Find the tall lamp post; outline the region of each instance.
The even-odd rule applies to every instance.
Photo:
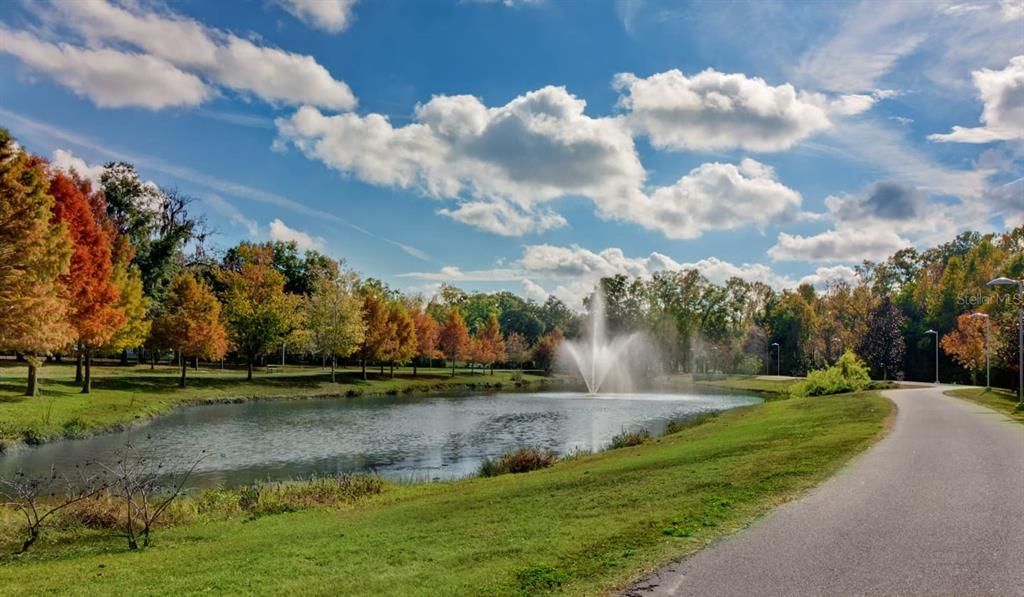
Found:
[[[976,312],[969,316],[972,318],[983,318],[986,323],[985,346],[986,376],[986,389],[991,389],[990,380],[990,364],[989,347],[990,325],[990,319],[988,315],[980,312]]]
[[[1018,374],[1017,395],[1019,404],[1024,404],[1024,394],[1022,394],[1024,383],[1024,280],[1015,280],[1005,277],[1001,277],[992,280],[987,283],[988,286],[1003,285],[1016,285],[1018,293]]]
[[[935,383],[938,384],[940,383],[939,378],[939,359],[938,350],[939,340],[939,336],[937,331],[932,329],[926,330],[926,334],[934,334],[935,338]]]
[[[780,345],[777,341],[771,345],[776,349],[777,355],[777,375],[779,376],[781,375],[780,360]]]
[[[842,348],[842,339],[838,337],[833,337],[832,342],[836,344],[839,348],[838,352],[838,356],[836,358],[838,361],[838,358],[842,356],[843,353]]]

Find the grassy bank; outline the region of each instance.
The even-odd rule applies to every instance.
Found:
[[[1001,389],[967,388],[947,391],[948,395],[972,401],[1002,413],[1019,422],[1024,423],[1024,411],[1015,410],[1018,404],[1016,394],[1010,391]]]
[[[803,378],[798,378],[771,376],[752,376],[731,378],[717,381],[707,381],[697,382],[701,385],[711,386],[726,389],[731,389],[766,394],[770,396],[779,396],[788,397],[797,383],[801,382]]]
[[[441,392],[488,386],[514,387],[516,383],[538,386],[546,382],[547,378],[498,370],[494,375],[461,371],[453,378],[446,369],[420,369],[414,378],[410,368],[399,369],[393,379],[375,369],[366,382],[356,370],[343,370],[337,377],[338,383],[331,383],[329,372],[313,367],[284,367],[269,373],[260,369],[251,383],[246,381],[244,371],[212,369],[188,370],[188,385],[184,390],[177,387],[179,369],[160,365],[151,371],[148,366],[124,367],[94,367],[93,390],[90,395],[80,395],[80,385],[74,382],[74,368],[70,365],[48,365],[41,368],[40,397],[24,397],[26,367],[6,362],[0,369],[0,445],[21,441],[33,443],[68,437],[79,437],[106,430],[116,429],[165,413],[182,405],[254,399],[304,398]]]
[[[516,595],[552,592],[587,596],[616,589],[644,572],[741,528],[775,505],[814,485],[878,438],[892,409],[891,403],[873,392],[822,398],[776,401],[725,413],[698,426],[636,446],[571,459],[531,473],[418,486],[390,486],[381,494],[345,507],[187,525],[160,530],[154,547],[136,554],[125,551],[122,539],[105,537],[66,543],[46,538],[26,556],[0,564],[0,584],[9,594],[159,594],[220,593],[437,595],[467,594]]]

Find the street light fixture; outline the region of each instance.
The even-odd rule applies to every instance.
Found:
[[[999,277],[988,282],[987,286],[1006,285],[1016,285],[1018,292],[1018,374],[1017,395],[1019,405],[1024,403],[1024,394],[1022,394],[1024,383],[1024,281],[1020,280],[1016,280],[1004,277]]]
[[[781,375],[780,358],[780,354],[781,350],[779,342],[775,342],[771,345],[776,348],[777,356],[777,375],[779,376]]]
[[[939,340],[939,336],[937,330],[930,329],[925,332],[927,334],[934,334],[935,336],[935,383],[938,384],[940,383],[939,378],[939,359],[938,350]]]
[[[985,346],[986,376],[986,389],[991,389],[990,380],[990,365],[989,346],[990,324],[990,318],[986,313],[976,312],[970,315],[971,318],[983,318],[986,323]]]

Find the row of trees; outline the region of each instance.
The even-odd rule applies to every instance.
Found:
[[[1000,235],[966,232],[948,243],[927,250],[905,249],[878,263],[866,262],[857,267],[856,283],[834,282],[819,290],[809,285],[777,292],[765,284],[733,278],[722,284],[712,284],[695,271],[661,272],[648,279],[613,277],[600,281],[611,330],[645,330],[659,348],[663,367],[670,371],[715,370],[752,373],[764,372],[800,375],[834,361],[847,350],[853,350],[869,364],[875,377],[884,378],[903,373],[907,378],[934,379],[933,340],[926,330],[938,330],[944,358],[941,367],[944,380],[956,382],[973,381],[984,366],[986,315],[992,328],[988,347],[992,357],[993,381],[1009,386],[1015,378],[1017,313],[1021,307],[1013,294],[985,286],[994,277],[1024,278],[1024,226]]]

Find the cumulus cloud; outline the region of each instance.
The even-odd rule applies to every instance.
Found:
[[[58,149],[54,151],[51,163],[56,168],[70,172],[73,171],[83,178],[90,181],[94,189],[99,189],[101,185],[100,178],[103,172],[104,168],[101,164],[92,165],[88,164],[85,160],[73,154],[70,150]]]
[[[353,19],[353,8],[357,0],[277,0],[277,3],[289,13],[311,26],[332,33],[337,33],[342,31],[350,25]]]
[[[693,262],[679,262],[661,253],[653,252],[646,256],[629,257],[620,248],[608,248],[595,252],[577,245],[565,246],[540,244],[524,246],[521,257],[504,267],[465,271],[456,267],[445,267],[435,272],[410,272],[399,276],[432,282],[468,283],[473,282],[519,282],[525,296],[541,300],[552,294],[573,307],[578,307],[600,279],[621,274],[631,277],[648,278],[658,271],[682,271],[695,270],[712,282],[722,283],[734,276],[752,282],[761,282],[776,288],[793,287],[799,284],[796,280],[776,273],[767,265],[746,263],[738,265],[713,257]],[[827,268],[819,268],[817,275],[825,280]]]
[[[497,234],[515,236],[565,226],[566,220],[543,204],[565,196],[590,198],[601,218],[636,223],[674,238],[693,238],[710,229],[725,229],[792,218],[800,207],[801,196],[778,181],[770,167],[747,158],[740,165],[712,163],[702,165],[669,186],[644,191],[645,174],[630,133],[619,118],[591,118],[584,113],[586,104],[562,87],[547,87],[525,94],[500,107],[489,108],[473,96],[437,96],[416,108],[414,122],[397,128],[383,115],[327,114],[306,105],[290,117],[277,119],[278,147],[290,144],[311,158],[369,183],[416,190],[433,198],[458,200],[459,206],[440,210],[443,215]]]
[[[276,218],[269,223],[269,238],[273,241],[290,242],[294,242],[299,250],[322,249],[326,244],[324,239],[320,237],[314,237],[305,232],[288,227],[284,222]]]
[[[910,242],[889,229],[879,228],[858,229],[854,228],[840,228],[809,236],[780,233],[776,245],[769,249],[768,254],[775,261],[843,262],[858,262],[864,260],[880,260],[903,248],[910,246]]]
[[[89,98],[98,106],[108,108],[135,106],[156,110],[176,106],[196,106],[213,94],[199,77],[179,69],[167,61],[150,55],[138,54],[106,48],[93,49],[43,41],[31,33],[12,30],[0,25],[0,52],[14,55],[26,65],[51,77],[80,95]]]
[[[882,181],[871,185],[864,199],[830,197],[826,198],[826,204],[834,219],[849,223],[863,224],[871,220],[888,220],[900,222],[914,219],[924,216],[927,208],[927,196],[918,189],[891,181]]]
[[[799,193],[777,181],[770,167],[748,158],[743,160],[738,167],[732,164],[710,163],[699,166],[670,186],[658,188],[647,198],[637,199],[644,209],[635,211],[635,216],[647,227],[660,230],[671,238],[694,238],[711,229],[732,229],[749,225],[794,220],[799,212],[802,200]]]
[[[344,82],[336,80],[314,58],[259,44],[231,33],[208,27],[194,20],[169,12],[146,11],[133,5],[129,8],[99,0],[87,2],[54,2],[53,11],[62,17],[64,24],[84,39],[84,46],[50,43],[24,31],[1,30],[0,50],[17,56],[27,65],[49,74],[61,83],[103,107],[141,106],[152,109],[196,105],[214,95],[213,87],[223,87],[276,104],[311,104],[338,110],[353,109],[356,104],[355,96]]]
[[[852,285],[858,282],[859,277],[854,269],[850,267],[842,265],[827,267],[820,267],[816,269],[815,273],[804,276],[800,280],[800,284],[808,284],[822,289],[830,283],[839,282],[844,282]]]
[[[798,91],[790,84],[772,86],[762,79],[741,74],[728,74],[708,69],[689,77],[675,69],[643,78],[627,72],[615,77],[615,87],[624,93],[618,103],[625,110],[629,124],[639,133],[647,136],[655,147],[662,149],[706,151],[739,148],[755,151],[778,151],[786,149],[815,133],[829,128],[828,103],[823,97]],[[835,109],[849,114],[868,109],[873,102],[852,96],[835,104]]]
[[[984,143],[1024,138],[1024,54],[1012,58],[1006,68],[999,70],[981,69],[972,73],[974,83],[978,90],[983,106],[981,121],[985,126],[970,128],[955,125],[950,133],[929,135],[929,140],[939,142]]]

